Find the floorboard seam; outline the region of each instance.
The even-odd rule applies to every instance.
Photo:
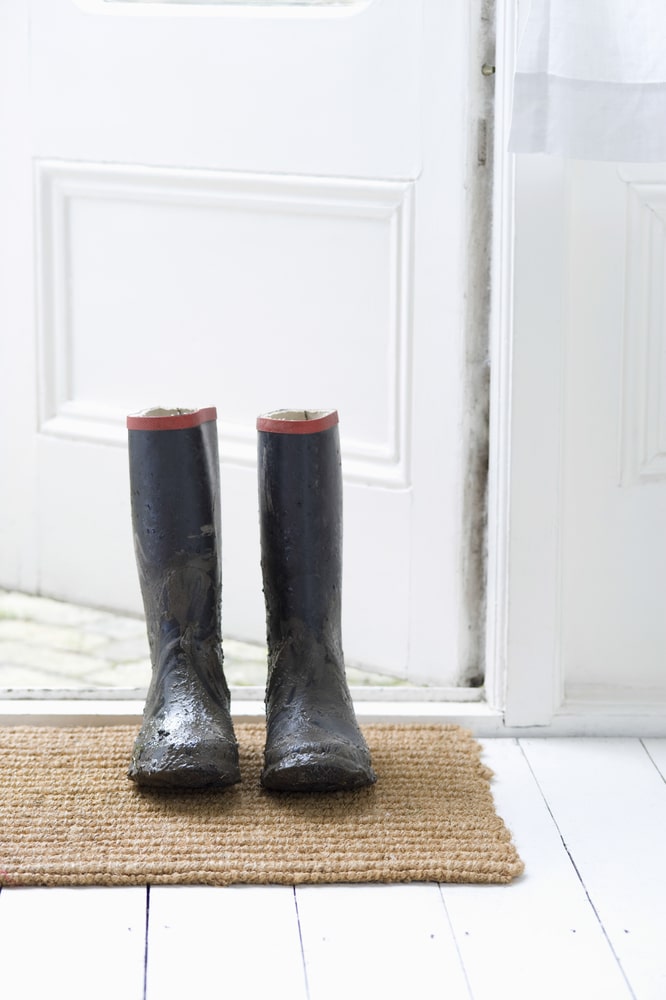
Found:
[[[146,885],[146,902],[145,925],[144,952],[143,975],[143,985],[142,1000],[147,1000],[148,955],[149,941],[149,925],[150,903],[150,885]]]
[[[306,1000],[310,1000],[310,990],[309,985],[307,965],[304,946],[301,921],[298,903],[298,898],[296,886],[293,886],[293,894],[297,923],[303,970],[305,990]]]
[[[664,775],[656,762],[652,756],[650,752],[643,739],[640,739],[639,741],[648,758],[656,770],[662,780],[666,785],[666,775]]]
[[[470,1000],[474,1000],[474,997],[468,975],[466,965],[463,958],[456,933],[447,907],[442,884],[438,882],[439,893],[444,909],[446,919],[450,928],[454,944],[463,974],[468,994]]]

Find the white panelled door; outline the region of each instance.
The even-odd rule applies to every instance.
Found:
[[[570,283],[564,390],[563,549],[563,643],[565,695],[570,698],[629,697],[642,705],[666,696],[666,616],[663,609],[666,590],[666,171],[664,166],[600,164],[572,163],[568,170]]]
[[[515,191],[517,199],[512,404],[512,462],[507,723],[511,725],[548,725],[555,713],[628,718],[663,717],[666,692],[666,368],[666,167],[518,156]]]
[[[4,0],[0,14],[3,158],[0,166],[3,464],[1,584],[103,607],[140,611],[129,516],[125,414],[150,405],[218,407],[222,467],[224,566],[224,634],[259,641],[264,634],[258,541],[254,424],[257,413],[278,407],[336,407],[340,412],[345,484],[344,630],[347,660],[418,680],[456,684],[464,664],[468,623],[463,598],[463,395],[464,196],[469,29],[465,3],[389,0],[329,5],[266,6],[54,0]]]

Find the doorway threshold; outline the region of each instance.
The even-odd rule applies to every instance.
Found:
[[[144,700],[78,698],[19,699],[15,698],[0,700],[0,726],[32,726],[137,725],[141,722]],[[469,729],[478,736],[498,734],[502,729],[502,713],[490,708],[485,702],[397,700],[364,700],[355,702],[356,714],[361,724],[386,723],[457,724]],[[236,700],[232,704],[232,715],[235,722],[261,721],[264,717],[263,699]]]

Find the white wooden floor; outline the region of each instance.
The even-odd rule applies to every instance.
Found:
[[[0,894],[0,995],[8,1000],[62,996],[72,1000],[158,1000],[210,998],[279,998],[319,1000],[467,998],[482,1000],[562,998],[664,1000],[666,992],[666,740],[598,739],[484,739],[485,761],[497,772],[493,787],[498,810],[511,828],[527,872],[511,886],[375,886],[194,888],[40,889],[4,888]]]

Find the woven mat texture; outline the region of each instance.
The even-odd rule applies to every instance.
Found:
[[[265,730],[263,724],[236,724],[241,754],[242,784],[223,790],[143,792],[125,777],[136,726],[56,728],[14,727],[0,729],[0,885],[269,884],[430,881],[488,883],[507,883],[524,870],[507,830],[495,811],[490,786],[491,772],[480,762],[481,748],[468,732],[454,725],[370,725],[363,727],[379,779],[375,786],[350,793],[304,794],[269,793],[259,783]]]

